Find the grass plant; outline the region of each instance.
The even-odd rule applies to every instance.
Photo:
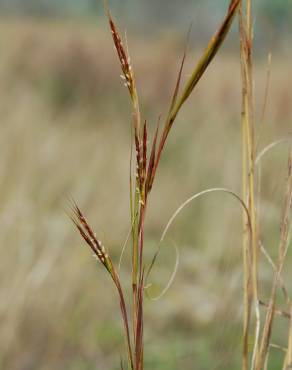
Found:
[[[71,218],[83,238],[109,275],[117,291],[123,323],[128,365],[121,359],[121,369],[144,370],[144,300],[148,276],[156,260],[159,250],[148,267],[144,261],[145,227],[149,197],[153,187],[160,162],[170,132],[182,107],[189,98],[225,40],[235,16],[239,13],[240,55],[242,82],[242,195],[224,188],[213,188],[194,195],[190,198],[178,209],[170,220],[163,234],[162,239],[179,212],[194,199],[211,192],[224,192],[236,198],[243,208],[243,249],[242,247],[244,281],[243,286],[243,334],[242,369],[262,370],[268,368],[268,356],[271,345],[271,335],[274,317],[278,314],[290,321],[290,330],[282,370],[288,370],[292,365],[292,334],[291,315],[292,307],[287,293],[285,295],[287,307],[283,309],[277,307],[276,300],[279,286],[285,292],[287,292],[282,277],[282,272],[289,243],[290,231],[290,214],[292,202],[292,151],[289,157],[287,186],[281,222],[281,234],[278,251],[278,261],[274,264],[261,242],[260,233],[260,223],[257,207],[257,161],[259,155],[257,145],[256,119],[254,111],[253,68],[253,30],[252,1],[232,0],[222,23],[210,41],[186,83],[182,86],[182,76],[186,55],[184,51],[168,112],[163,125],[159,117],[151,140],[149,140],[149,124],[141,112],[138,92],[134,73],[127,45],[125,47],[116,25],[107,6],[106,10],[114,44],[119,60],[122,73],[121,77],[129,94],[132,106],[132,144],[130,170],[130,210],[131,262],[131,304],[128,305],[120,275],[118,265],[111,257],[110,249],[103,246],[77,204],[73,200]],[[273,268],[274,277],[269,301],[264,303],[261,299],[259,264],[262,255],[268,258]],[[167,288],[175,277],[173,273]],[[266,310],[262,315],[262,308]]]

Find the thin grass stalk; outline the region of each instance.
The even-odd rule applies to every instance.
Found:
[[[249,350],[249,342],[250,320],[251,307],[250,280],[250,266],[248,262],[249,260],[249,237],[247,227],[247,216],[243,209],[242,216],[243,227],[242,242],[243,268],[243,304],[244,308],[243,321],[243,355],[242,370],[248,370],[249,366],[249,358],[248,354]],[[246,179],[247,167],[246,139],[245,120],[245,110],[244,99],[245,93],[243,89],[242,96],[242,111],[241,115],[242,138],[242,199],[247,203],[247,183]],[[239,9],[239,13],[240,31],[244,25],[241,24],[243,15],[242,2]],[[243,67],[242,69],[242,79],[244,78]],[[241,48],[243,47],[241,43]]]
[[[270,53],[269,52],[268,57],[266,75],[266,80],[264,92],[264,96],[262,110],[261,115],[259,120],[259,124],[257,137],[256,148],[258,148],[258,146],[261,135],[264,126],[265,116],[266,118],[267,107],[269,95],[271,79],[271,72],[272,58],[272,54]]]
[[[144,287],[144,270],[141,275],[139,283],[138,296],[138,302],[137,309],[138,313],[137,318],[136,340],[135,347],[135,353],[136,369],[138,370],[142,370],[143,368],[143,351],[144,353],[143,344],[143,327],[144,323],[143,314],[143,309]]]
[[[240,14],[240,53],[242,76],[242,106],[243,146],[243,193],[247,200],[252,222],[253,236],[251,243],[252,249],[252,260],[251,264],[252,274],[252,296],[256,319],[255,334],[252,362],[253,369],[258,353],[260,329],[260,314],[258,284],[258,264],[259,244],[258,242],[257,217],[255,195],[255,137],[253,95],[253,66],[252,62],[253,54],[252,6],[251,0],[246,0],[246,7],[244,13],[244,6],[242,2]],[[248,339],[250,328],[249,318],[251,310],[250,303],[245,297],[244,332],[244,343],[243,370],[248,368]],[[245,278],[245,296],[250,293],[247,284],[247,278]],[[246,248],[246,237],[244,231],[243,236],[243,241],[244,251]],[[244,270],[247,272],[246,260],[244,260]]]
[[[127,346],[128,361],[130,365],[131,370],[134,370],[134,364],[132,348],[130,333],[128,317],[125,301],[123,291],[118,277],[115,273],[115,275],[113,279],[118,291],[120,302],[120,309],[121,309],[124,326],[125,339]]]
[[[139,168],[139,172],[137,181],[137,185],[139,185],[139,216],[137,233],[138,237],[138,283],[136,288],[135,307],[135,321],[133,321],[134,329],[135,352],[136,370],[143,370],[143,321],[144,323],[143,311],[144,278],[143,254],[144,244],[144,234],[147,199],[146,192],[147,164],[147,141],[148,137],[146,120],[145,120],[141,140],[141,150],[140,163],[136,166]]]
[[[288,346],[286,355],[284,361],[283,370],[288,370],[292,368],[292,305],[290,308],[290,320],[289,333]]]
[[[246,24],[248,35],[248,40],[250,40],[253,44],[253,26],[252,9],[252,0],[246,0]],[[252,47],[252,45],[251,44],[251,49]]]
[[[260,243],[261,251],[263,255],[264,255],[271,266],[273,273],[275,274],[277,270],[277,268],[275,264],[270,256],[267,251],[262,244],[263,243]],[[287,305],[289,306],[290,304],[290,300],[288,290],[285,285],[285,283],[282,277],[281,275],[279,283],[283,294],[283,298],[284,298]],[[261,306],[262,305],[262,301],[260,301]]]
[[[133,329],[134,341],[136,337],[136,333],[135,329],[137,325],[137,288],[137,281],[139,273],[139,227],[141,195],[143,186],[143,155],[142,151],[143,131],[141,127],[141,118],[138,94],[134,75],[128,50],[125,49],[118,31],[108,8],[107,4],[105,4],[114,44],[119,58],[121,69],[123,74],[121,76],[124,81],[124,83],[129,92],[132,104],[133,114],[133,132],[134,136],[136,165],[135,172],[135,182],[131,176],[130,193],[131,219],[131,224],[133,224],[132,235],[132,309]]]
[[[281,316],[281,317],[289,320],[290,322],[291,317],[290,310],[289,312],[284,310],[276,309],[274,311],[275,316],[276,315]],[[261,300],[260,303],[260,305],[268,309],[269,307],[269,305]]]
[[[274,277],[272,289],[265,321],[260,345],[259,354],[257,358],[256,366],[256,370],[261,370],[265,362],[269,344],[270,340],[273,323],[276,309],[276,296],[277,290],[280,284],[282,271],[284,266],[285,259],[287,254],[289,244],[289,240],[291,228],[291,221],[292,193],[292,149],[291,149],[288,162],[288,175],[287,182],[286,193],[284,201],[283,212],[281,223],[281,234],[279,246],[278,251],[278,260],[276,274],[275,272]]]
[[[244,13],[243,4],[241,1],[239,15],[240,48],[241,69],[242,81],[242,112],[241,116],[242,138],[242,196],[247,205],[250,213],[250,203],[248,200],[249,189],[248,172],[248,154],[249,150],[248,143],[248,135],[249,133],[247,129],[248,121],[247,117],[249,108],[246,103],[247,99],[247,83],[246,72],[247,68],[246,57],[246,34],[244,20]],[[252,263],[251,258],[252,253],[250,250],[249,237],[247,231],[247,222],[246,213],[243,211],[243,234],[242,238],[243,248],[243,262],[244,282],[243,280],[244,288],[244,297],[243,301],[244,305],[243,326],[243,354],[242,369],[247,370],[249,367],[249,344],[251,312],[252,298],[253,294],[250,280],[252,275],[250,271]]]

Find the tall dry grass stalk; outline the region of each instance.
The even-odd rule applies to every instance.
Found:
[[[244,317],[243,324],[244,328],[243,333],[243,370],[247,370],[249,367],[248,353],[249,349],[249,335],[250,331],[252,302],[255,304],[256,322],[255,349],[257,346],[259,327],[258,283],[258,265],[257,230],[255,200],[255,142],[253,104],[253,80],[252,67],[253,35],[251,17],[251,1],[247,0],[245,9],[244,2],[241,2],[239,12],[240,49],[241,59],[242,89],[242,197],[248,208],[251,220],[251,225],[252,233],[248,228],[246,214],[243,214],[243,258],[244,280]]]
[[[241,1],[239,13],[240,52],[242,83],[242,190],[242,196],[247,206],[251,221],[251,229],[250,231],[245,211],[243,215],[243,255],[244,277],[244,302],[243,361],[242,366],[243,370],[251,369],[256,370],[268,369],[269,364],[268,356],[270,346],[283,349],[279,346],[270,343],[274,318],[277,313],[289,320],[291,325],[291,303],[281,275],[288,249],[291,226],[292,186],[292,176],[291,172],[292,160],[292,149],[289,156],[288,165],[288,173],[286,193],[283,206],[283,213],[281,221],[281,232],[278,250],[278,261],[274,263],[263,247],[259,235],[259,216],[256,208],[260,201],[256,199],[256,182],[261,180],[256,178],[257,159],[262,155],[257,155],[256,130],[257,129],[254,110],[253,46],[253,29],[252,0]],[[260,298],[261,292],[260,287],[259,264],[261,250],[268,260],[273,268],[274,277],[269,301],[266,305]],[[283,290],[286,303],[289,309],[288,313],[276,307],[277,292],[280,286]],[[286,354],[283,366],[284,370],[291,368],[291,328],[290,329],[288,344],[284,350]],[[260,305],[266,306],[266,314],[261,316]],[[251,357],[249,353],[251,338],[253,338],[253,348]],[[253,326],[252,322],[252,315],[256,319]],[[270,73],[268,70],[268,80]]]

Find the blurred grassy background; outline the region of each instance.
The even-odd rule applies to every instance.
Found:
[[[56,369],[117,369],[123,341],[118,306],[113,289],[107,277],[92,258],[64,212],[67,196],[72,194],[85,212],[98,234],[117,259],[129,228],[128,183],[130,147],[130,108],[127,95],[119,77],[119,68],[105,20],[101,15],[94,21],[83,11],[58,9],[41,12],[38,7],[42,2],[1,2],[2,18],[0,24],[0,149],[0,228],[0,368],[4,370]],[[196,370],[238,368],[240,332],[241,272],[241,210],[234,200],[225,195],[214,194],[198,201],[184,211],[170,230],[169,238],[151,278],[151,294],[156,295],[167,282],[176,257],[169,241],[175,241],[180,250],[180,265],[173,287],[160,302],[146,301],[146,369],[159,370],[192,369]],[[240,127],[240,69],[235,26],[233,33],[180,116],[168,142],[150,204],[147,226],[146,256],[150,261],[164,226],[173,212],[187,197],[207,187],[222,186],[240,192],[241,154]],[[128,40],[135,69],[145,116],[154,125],[159,114],[165,114],[174,84],[185,37],[173,13],[166,16],[164,25],[151,18],[151,2],[139,32],[135,32],[138,23],[134,16],[127,18],[129,1],[122,5],[114,2],[113,9],[121,11],[119,23],[129,25]],[[287,47],[291,39],[286,27],[290,12],[285,13],[280,28],[273,27],[281,17],[268,17],[271,8],[266,3],[266,24],[273,37],[262,44],[263,27],[259,27],[259,39],[256,44],[256,110],[259,118],[264,97],[268,51],[274,51],[269,102],[259,142],[259,149],[274,140],[289,136],[292,121],[291,55]],[[265,157],[262,164],[262,187],[261,220],[262,240],[273,257],[279,234],[280,205],[283,194],[288,146],[283,144]],[[205,27],[199,37],[196,31],[192,37],[185,75],[189,73],[202,48],[219,22],[221,9],[216,5],[209,15],[213,2],[201,6]],[[286,324],[277,319],[274,341],[280,344],[286,340]],[[263,299],[267,297],[271,274],[269,266],[263,262],[261,276],[264,282]],[[127,282],[129,261],[127,254],[122,267],[122,274]],[[274,350],[271,355],[276,370],[282,354]],[[156,24],[156,31],[143,28],[148,18]],[[145,3],[141,1],[135,7],[136,14],[144,14]],[[287,283],[291,282],[291,275],[286,267]],[[287,1],[278,10],[282,15]]]

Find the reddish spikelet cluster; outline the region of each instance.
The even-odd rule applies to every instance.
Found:
[[[139,138],[135,136],[136,158],[137,167],[136,171],[136,175],[137,183],[139,187],[140,194],[144,193],[146,189],[145,190],[145,185],[147,169],[147,140],[148,136],[147,129],[147,123],[145,120],[143,128],[143,133],[142,142],[140,142]]]
[[[142,184],[141,182],[142,172],[142,160],[143,154],[140,142],[138,135],[135,134],[135,141],[136,159],[136,179],[138,186],[139,184],[139,189],[141,192],[141,188]]]
[[[85,217],[76,203],[72,200],[72,212],[71,219],[76,226],[80,233],[82,237],[89,246],[94,253],[94,256],[99,260],[109,273],[114,282],[118,292],[120,301],[120,305],[126,336],[128,354],[132,370],[134,369],[133,364],[133,360],[130,336],[128,319],[126,306],[122,288],[120,282],[118,274],[110,258],[101,242],[96,237],[96,236],[89,225]]]
[[[140,141],[138,136],[135,135],[136,161],[136,179],[140,193],[146,201],[148,195],[151,191],[155,175],[155,162],[157,158],[157,153],[156,149],[158,137],[160,118],[158,121],[156,130],[153,137],[151,147],[150,156],[148,159],[148,134],[147,123],[145,120],[143,127],[142,139]]]
[[[143,147],[142,154],[141,173],[141,180],[144,185],[145,182],[146,175],[147,161],[147,140],[148,136],[147,129],[147,125],[146,121],[145,121],[143,129],[143,136],[142,149]]]
[[[123,73],[121,76],[124,81],[124,84],[128,89],[132,98],[134,98],[135,92],[135,87],[134,78],[131,65],[130,62],[130,58],[127,53],[123,45],[121,38],[113,21],[109,13],[109,22],[113,39],[114,43],[120,62],[121,68]]]
[[[105,266],[107,270],[111,273],[112,269],[111,268],[112,264],[110,258],[107,253],[104,246],[102,244],[96,237],[95,233],[93,232],[86,219],[77,205],[74,202],[72,208],[73,214],[71,218],[74,223],[85,241],[89,246],[94,253],[94,256]]]

